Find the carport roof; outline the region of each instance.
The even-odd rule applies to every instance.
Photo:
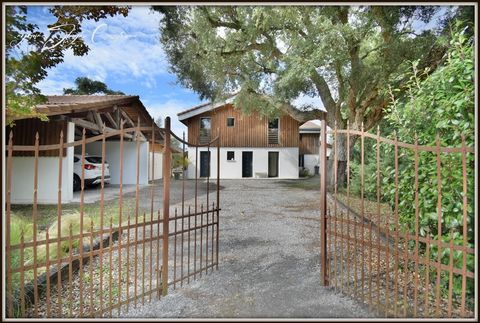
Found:
[[[37,112],[45,115],[51,119],[64,119],[73,122],[78,126],[91,130],[98,131],[102,123],[109,129],[119,129],[119,124],[118,120],[122,119],[127,121],[126,127],[134,127],[139,123],[141,127],[150,127],[154,124],[157,139],[163,139],[163,136],[158,127],[138,96],[124,95],[56,95],[54,96],[46,96],[47,100],[45,104],[38,105],[33,109]],[[151,131],[144,131],[143,135],[151,141]],[[14,120],[26,119],[24,117],[19,117]]]

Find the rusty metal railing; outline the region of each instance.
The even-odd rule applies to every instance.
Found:
[[[7,279],[6,292],[7,317],[112,317],[115,312],[119,315],[133,307],[166,295],[170,286],[176,288],[218,267],[219,239],[220,186],[219,137],[204,145],[194,145],[175,135],[170,129],[170,118],[165,119],[165,128],[159,128],[165,139],[163,153],[163,191],[161,200],[157,197],[159,188],[155,180],[155,144],[151,154],[151,168],[152,180],[149,188],[140,189],[141,141],[141,133],[151,132],[151,141],[155,143],[155,132],[159,130],[152,121],[152,127],[140,127],[124,128],[122,120],[118,130],[108,131],[88,139],[84,128],[81,140],[66,143],[61,132],[58,144],[40,146],[38,132],[33,146],[14,145],[12,131],[7,145],[6,182],[6,242],[5,255]],[[194,148],[217,146],[217,176],[215,190],[215,200],[211,199],[210,172],[205,183],[200,183],[196,175],[194,189],[186,179],[184,166],[180,201],[171,206],[171,136],[179,140],[182,147],[182,157],[186,156],[186,145]],[[33,152],[33,192],[30,217],[23,217],[30,223],[20,231],[20,243],[11,243],[11,233],[17,224],[12,220],[18,207],[12,203],[14,156],[15,151]],[[65,148],[81,146],[81,183],[79,195],[78,214],[75,221],[65,223],[65,206],[62,202],[62,179]],[[46,217],[41,212],[38,196],[39,186],[39,151],[59,150],[56,219]],[[85,204],[85,161],[87,144],[101,141],[101,169],[100,200],[94,207]],[[118,200],[107,204],[105,198],[105,163],[107,151],[107,139],[119,136],[119,177]],[[125,150],[124,135],[134,133],[135,149],[135,198],[127,197],[124,192]],[[141,206],[141,199],[150,199],[149,206]]]
[[[348,124],[345,130],[335,128],[327,132],[326,122],[322,120],[321,133],[320,166],[321,254],[321,279],[322,283],[353,297],[377,312],[378,316],[393,317],[473,317],[473,301],[468,299],[475,285],[473,268],[467,264],[467,258],[474,258],[474,234],[468,230],[474,225],[467,220],[472,214],[467,196],[473,193],[467,184],[468,172],[467,163],[468,155],[474,153],[474,148],[466,146],[463,136],[461,147],[441,147],[437,136],[436,146],[424,146],[417,143],[411,144],[381,137],[379,129],[375,135],[358,129],[353,131]],[[442,218],[444,205],[442,205],[442,154],[459,154],[460,164],[456,165],[463,182],[458,188],[463,197],[458,212],[462,219],[456,231],[460,238],[453,240],[453,230],[448,242],[441,238],[446,235]],[[421,232],[421,221],[425,221],[426,216],[420,204],[426,193],[420,189],[419,178],[435,177],[437,195],[435,219],[430,218],[436,227],[436,232],[427,229]],[[353,139],[358,152],[357,159],[356,181],[360,191],[352,192],[352,157],[348,148],[346,159],[346,188],[339,187],[337,166],[339,155],[337,141],[341,135],[346,143],[346,147],[350,147]],[[413,174],[411,188],[413,214],[400,214],[399,178],[401,165],[412,164]],[[392,147],[393,155],[392,175],[389,179],[382,175],[381,145]],[[333,182],[327,190],[327,160],[326,151],[327,133],[333,136],[334,147],[330,156],[333,166]],[[430,154],[436,168],[436,174],[422,174],[419,168],[419,153]],[[390,204],[386,202],[386,194],[383,179],[392,185]],[[376,187],[367,198],[365,190],[366,175],[369,176],[370,184]],[[365,164],[366,152],[374,162],[369,169],[372,173],[366,174]],[[373,140],[373,150],[365,151],[365,140]],[[461,282],[454,293],[454,280]],[[409,161],[406,156],[414,156]],[[432,257],[433,249],[437,255]],[[454,261],[454,255],[460,260]]]

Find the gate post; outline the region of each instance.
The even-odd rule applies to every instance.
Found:
[[[170,192],[171,154],[170,141],[171,137],[170,130],[170,117],[165,118],[165,134],[164,143],[163,166],[163,235],[162,270],[162,294],[163,296],[167,295],[168,289],[168,254],[169,250],[168,246],[169,240],[169,212]]]
[[[320,239],[321,267],[321,283],[324,287],[328,285],[327,262],[327,202],[327,190],[326,186],[327,182],[326,178],[327,174],[327,128],[326,121],[324,118],[321,122],[320,149],[320,221],[321,235]]]

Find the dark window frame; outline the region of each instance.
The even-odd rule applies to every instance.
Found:
[[[235,151],[227,151],[227,161],[235,161]],[[232,154],[233,154],[232,158],[230,160],[229,155]]]

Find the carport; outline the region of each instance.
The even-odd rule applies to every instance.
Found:
[[[37,132],[39,145],[59,144],[61,131],[63,135],[62,141],[66,144],[82,139],[83,130],[85,130],[85,138],[89,138],[120,129],[120,122],[124,123],[123,128],[150,127],[152,131],[142,131],[138,133],[140,139],[138,143],[134,140],[136,133],[125,133],[123,137],[123,185],[137,184],[137,162],[139,172],[138,184],[148,185],[149,177],[149,169],[153,167],[156,173],[155,178],[161,177],[161,164],[162,160],[154,149],[163,143],[163,136],[138,96],[114,95],[66,95],[62,96],[47,96],[47,103],[36,107],[36,111],[48,117],[48,121],[42,121],[37,118],[20,118],[15,121],[15,126],[7,128],[7,135],[12,129],[14,145],[34,145]],[[81,154],[82,146],[63,148],[60,171],[59,150],[40,151],[38,158],[38,193],[37,198],[39,204],[58,203],[58,180],[61,173],[62,194],[61,199],[62,203],[72,202],[73,198],[74,154]],[[33,204],[34,188],[34,154],[30,151],[15,151],[13,155],[12,184],[11,200],[13,204]],[[120,135],[105,138],[105,156],[110,168],[110,184],[120,184]],[[102,140],[85,144],[86,155],[102,155]],[[137,148],[140,153],[137,161]]]

